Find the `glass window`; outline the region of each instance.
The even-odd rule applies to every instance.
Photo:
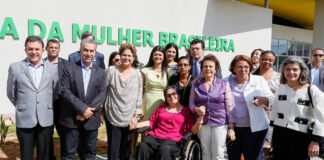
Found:
[[[309,63],[310,61],[310,55],[312,47],[312,44],[310,43],[300,42],[288,40],[276,39],[272,39],[271,49],[276,55],[276,59],[274,63],[273,68],[275,71],[279,71],[282,64],[285,59],[289,56],[297,56],[303,59],[305,63]]]
[[[310,57],[311,49],[311,44],[309,43],[304,43],[304,45],[303,56],[308,57]]]
[[[271,51],[275,53],[275,55],[278,55],[279,46],[278,42],[279,44],[279,40],[277,39],[272,39],[271,44]]]
[[[296,42],[294,41],[288,41],[288,55],[295,55],[295,50]]]
[[[299,56],[303,56],[303,44],[305,43],[300,42],[296,42],[297,46],[296,44],[296,55]]]
[[[288,41],[286,40],[279,40],[279,50],[278,55],[287,55],[287,51]]]

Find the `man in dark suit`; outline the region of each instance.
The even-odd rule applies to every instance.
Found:
[[[9,99],[16,108],[16,130],[20,148],[20,155],[22,160],[32,160],[34,155],[34,149],[35,143],[37,148],[37,160],[47,160],[51,159],[50,149],[53,130],[53,95],[55,95],[55,89],[57,80],[56,77],[57,71],[54,65],[44,62],[42,58],[42,55],[44,51],[44,43],[38,36],[28,36],[25,42],[25,51],[28,56],[24,60],[11,64],[9,68],[9,72],[7,84],[7,95]]]
[[[95,57],[93,61],[93,64],[97,65],[104,69],[105,69],[104,56],[102,53],[96,51]],[[70,54],[68,58],[69,62],[74,63],[75,63],[81,60],[81,58],[80,51],[76,51],[76,52]],[[95,40],[95,38],[93,34],[91,32],[87,31],[83,33],[81,37],[81,40],[86,39],[90,39]]]
[[[201,63],[200,63],[203,59],[204,58],[205,44],[203,40],[199,39],[195,39],[190,42],[190,49],[189,51],[192,59],[190,60],[190,64],[192,67],[190,71],[189,72],[195,77],[203,77],[203,75],[201,69]],[[219,65],[219,68],[216,73],[216,77],[220,78],[221,79],[222,77],[221,68]]]
[[[313,49],[311,55],[311,63],[307,65],[309,69],[310,72],[309,77],[310,83],[317,86],[323,93],[324,91],[324,65],[322,65],[322,64],[324,57],[324,53],[323,49],[319,48],[315,48],[317,49]]]
[[[100,109],[103,104],[106,97],[106,90],[107,88],[105,78],[106,80],[105,70],[92,63],[96,52],[96,43],[91,39],[83,39],[81,43],[80,53],[82,59],[74,64],[67,65],[64,71],[61,84],[62,86],[61,94],[65,101],[59,115],[59,122],[63,127],[63,144],[62,160],[69,159],[74,159],[76,150],[77,149],[80,159],[94,160],[96,157],[96,146],[98,131],[101,119],[100,114]]]
[[[51,40],[48,40],[46,45],[47,57],[43,60],[46,62],[48,62],[56,66],[56,69],[58,73],[58,74],[54,76],[57,76],[58,84],[61,82],[63,73],[63,70],[65,67],[69,62],[66,60],[60,57],[59,58],[60,48],[60,44],[58,40],[54,39],[49,39]],[[60,85],[57,85],[56,90],[57,95],[54,98],[53,108],[54,112],[54,124],[56,128],[57,132],[60,137],[62,136],[62,130],[60,124],[58,123],[58,119],[60,111],[61,106],[63,102],[63,100],[60,93]],[[51,154],[53,158],[54,160],[55,158],[54,153],[54,149],[53,138],[51,144],[52,142]],[[63,148],[62,145],[65,144],[61,142],[61,149]],[[62,140],[61,137],[60,140]]]

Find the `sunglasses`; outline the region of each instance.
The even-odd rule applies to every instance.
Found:
[[[119,59],[114,59],[115,62],[119,62],[121,60]]]
[[[182,67],[182,66],[186,67],[190,65],[188,64],[177,64],[178,67]]]
[[[172,92],[174,93],[166,94],[167,99],[168,98],[172,97],[170,96],[174,96],[174,97],[178,94],[176,92]]]
[[[314,57],[323,57],[324,55],[324,54],[313,54]]]

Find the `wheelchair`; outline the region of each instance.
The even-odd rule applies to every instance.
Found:
[[[181,139],[183,143],[180,144],[180,148],[181,152],[180,156],[177,157],[176,160],[202,160],[202,155],[201,151],[200,142],[197,136],[198,135],[194,135],[191,133],[187,133]],[[138,129],[137,132],[143,135],[143,133],[144,133],[150,130],[150,127],[143,127],[145,128]],[[153,158],[159,155],[157,155],[153,155],[151,159],[153,160],[156,158]]]

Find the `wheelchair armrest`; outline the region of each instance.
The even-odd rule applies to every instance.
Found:
[[[193,134],[190,132],[189,132],[184,135],[183,136],[181,139],[183,142],[189,141],[191,138]]]
[[[146,127],[144,127],[137,130],[137,133],[144,133],[150,130],[150,127],[148,126]]]

